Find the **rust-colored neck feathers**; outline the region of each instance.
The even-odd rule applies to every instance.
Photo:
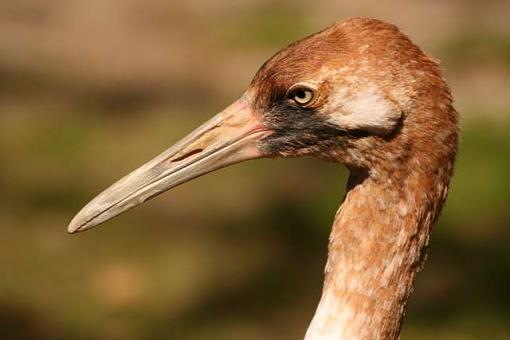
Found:
[[[323,295],[316,314],[307,334],[306,340],[331,339],[394,339],[398,338],[406,303],[411,291],[415,274],[422,267],[425,257],[425,252],[432,226],[438,215],[447,193],[447,185],[451,171],[451,163],[446,163],[443,172],[427,176],[419,172],[412,172],[404,178],[391,176],[380,179],[374,179],[362,173],[352,173],[349,182],[345,199],[336,216],[330,238],[329,251]]]

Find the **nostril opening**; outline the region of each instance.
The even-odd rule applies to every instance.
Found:
[[[172,160],[170,161],[173,162],[177,162],[185,159],[191,156],[201,152],[204,150],[202,149],[195,149],[179,157]]]

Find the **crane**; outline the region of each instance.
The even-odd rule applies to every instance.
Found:
[[[398,339],[404,313],[416,274],[423,266],[430,234],[446,199],[458,144],[458,115],[438,61],[425,53],[394,25],[370,18],[348,18],[286,47],[263,64],[242,96],[236,101],[179,142],[111,186],[86,205],[71,222],[67,230],[72,233],[89,229],[169,189],[209,172],[246,160],[261,158],[309,156],[346,165],[350,173],[343,202],[336,214],[330,235],[322,296],[305,336],[305,340],[348,339]]]

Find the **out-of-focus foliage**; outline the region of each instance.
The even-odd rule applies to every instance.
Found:
[[[259,65],[280,47],[344,17],[356,15],[372,16],[396,23],[429,52],[442,59],[462,117],[462,141],[451,193],[442,217],[432,237],[429,262],[418,278],[403,331],[402,339],[481,339],[510,337],[510,212],[509,208],[510,188],[510,60],[508,2],[447,1],[439,2],[407,1],[326,1],[305,3],[245,0],[237,2],[196,0],[184,2],[99,0],[91,1],[27,0],[0,3],[0,227],[0,339],[301,339],[319,298],[329,227],[344,190],[346,171],[342,167],[310,159],[264,160],[239,165],[193,181],[88,233],[70,237],[65,231],[67,222],[79,208],[104,187],[182,137],[185,133],[235,99],[242,91]]]

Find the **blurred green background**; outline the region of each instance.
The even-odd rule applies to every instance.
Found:
[[[371,16],[397,24],[423,48],[442,60],[462,118],[462,142],[451,192],[442,217],[432,237],[429,259],[424,271],[419,275],[402,334],[402,339],[510,339],[510,99],[510,1],[336,1],[305,2],[241,0],[234,1],[102,0],[0,1],[0,339],[301,339],[319,301],[329,228],[345,187],[346,170],[339,166],[310,159],[268,160],[244,163],[195,180],[86,234],[68,236],[65,226],[79,208],[103,188],[170,145],[239,96],[263,61],[283,46],[347,16]]]

